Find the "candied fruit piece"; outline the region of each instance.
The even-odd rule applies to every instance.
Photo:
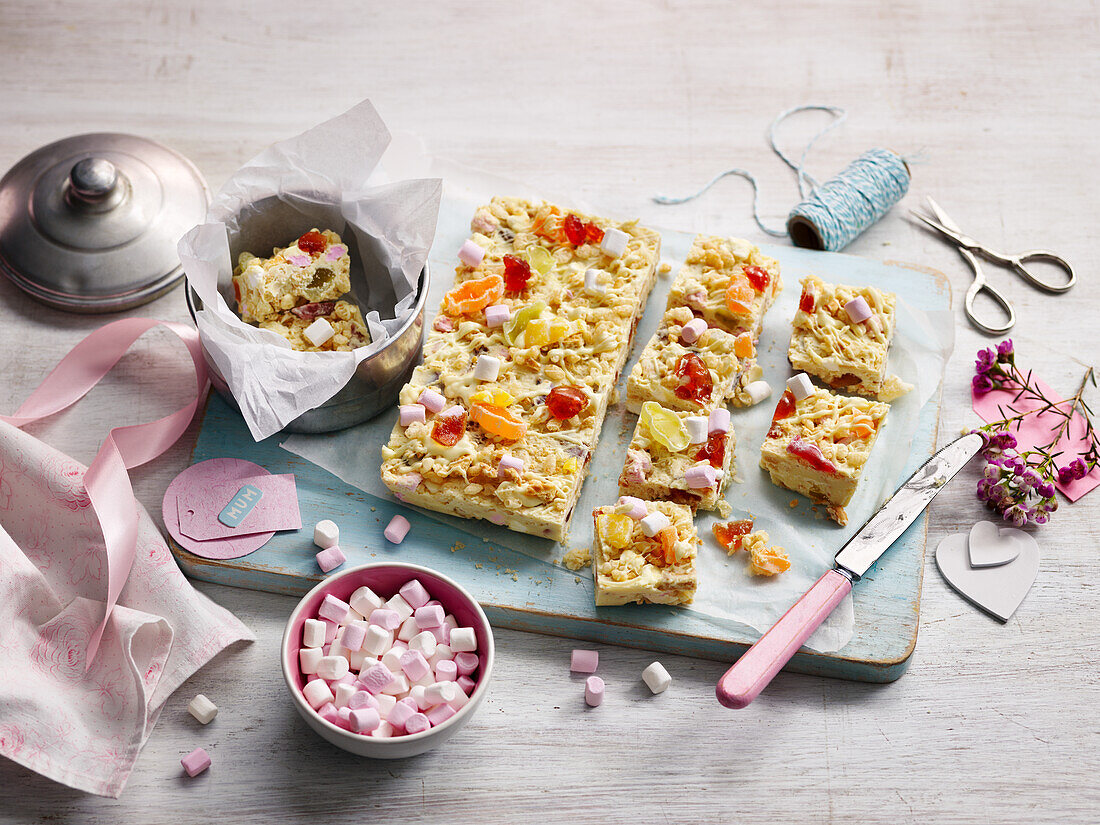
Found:
[[[674,373],[681,381],[680,385],[673,390],[676,397],[686,400],[690,400],[701,405],[710,400],[713,389],[713,380],[709,370],[698,354],[688,352],[679,359]]]
[[[750,333],[745,332],[740,334],[735,338],[734,351],[736,356],[740,358],[747,358],[755,356],[755,346]]]
[[[756,293],[748,279],[745,275],[739,273],[732,276],[726,292],[726,305],[730,312],[736,315],[746,315],[750,314],[754,297]]]
[[[299,249],[315,257],[325,250],[327,246],[327,242],[323,234],[316,230],[310,230],[301,236],[298,240],[297,244]]]
[[[526,347],[541,346],[550,343],[550,327],[551,319],[547,318],[536,318],[528,322],[524,333]]]
[[[787,452],[801,459],[818,471],[833,475],[837,474],[838,469],[821,451],[816,445],[796,437],[787,445]]]
[[[542,237],[555,241],[560,240],[560,230],[554,227],[555,222],[553,219],[560,215],[559,209],[555,206],[547,206],[542,209],[536,217],[532,225],[531,232]]]
[[[552,388],[546,398],[546,404],[551,414],[555,419],[566,420],[577,415],[589,406],[589,398],[583,391],[574,387],[560,386]]]
[[[504,267],[504,280],[505,290],[511,292],[519,292],[525,290],[532,275],[531,265],[528,261],[512,255],[504,255],[503,259]]]
[[[508,410],[503,408],[481,403],[474,403],[471,408],[470,417],[487,433],[508,441],[515,441],[522,437],[527,431],[527,425],[510,414]]]
[[[471,314],[480,311],[499,300],[504,295],[504,281],[499,275],[493,274],[484,278],[464,282],[445,294],[443,301],[443,311],[449,315]]]
[[[606,513],[598,516],[598,527],[601,539],[612,548],[621,549],[627,546],[631,540],[634,524],[633,519],[624,514]]]
[[[553,265],[553,258],[546,248],[537,244],[532,244],[523,250],[517,253],[515,257],[519,258],[526,262],[538,272],[545,275],[550,271]]]
[[[533,320],[538,318],[546,308],[546,304],[540,301],[536,301],[520,308],[505,325],[504,336],[507,343],[512,346],[516,346],[520,335],[525,333],[527,325]]]
[[[602,241],[605,233],[603,229],[591,222],[585,224],[585,233],[586,239],[589,243],[598,244]]]
[[[467,417],[465,411],[460,411],[455,413],[437,416],[433,424],[431,436],[437,443],[447,447],[454,446],[462,438],[466,431]]]
[[[695,455],[695,460],[700,461],[704,460],[708,461],[714,468],[721,469],[724,460],[725,446],[725,433],[717,432],[709,434],[706,442]]]
[[[852,424],[852,429],[854,434],[861,438],[866,438],[873,434],[875,430],[875,425],[873,419],[868,415],[857,415]]]
[[[652,437],[667,449],[673,452],[679,452],[687,448],[690,440],[686,428],[680,418],[674,413],[664,408],[652,401],[647,401],[642,405],[640,419]]]
[[[758,292],[763,292],[767,287],[770,281],[769,273],[764,268],[753,265],[745,266],[743,270],[744,274],[754,289]]]
[[[816,297],[811,287],[805,286],[801,294],[799,301],[799,309],[806,313],[810,313],[814,312],[816,304]]]
[[[789,417],[795,411],[796,403],[793,392],[789,390],[785,390],[778,401],[772,418],[773,422]]]
[[[515,400],[513,396],[505,390],[498,387],[487,388],[481,389],[473,393],[470,399],[471,403],[483,404],[503,408],[510,406]]]
[[[677,541],[677,535],[674,528],[668,527],[658,533],[657,538],[661,546],[663,560],[666,565],[670,565],[675,564],[676,560],[675,546]]]
[[[753,520],[738,520],[725,523],[716,522],[712,527],[713,534],[720,545],[731,554],[741,549],[741,544],[745,535],[752,531]]]
[[[569,242],[576,246],[584,244],[586,239],[586,233],[585,226],[579,217],[574,214],[570,214],[565,217],[562,226],[563,230]]]
[[[760,547],[754,546],[750,551],[749,570],[751,574],[761,576],[772,576],[784,572],[790,568],[791,563],[787,554],[783,548],[775,546],[766,546]]]

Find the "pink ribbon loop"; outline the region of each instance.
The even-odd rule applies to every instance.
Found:
[[[12,416],[0,416],[1,421],[20,427],[54,414],[72,405],[103,379],[140,336],[156,326],[164,326],[173,332],[186,346],[195,368],[196,390],[195,398],[176,412],[152,422],[115,428],[109,432],[85,476],[85,488],[102,530],[107,558],[107,592],[103,618],[89,640],[85,668],[90,667],[97,651],[108,619],[121,593],[135,558],[138,527],[138,509],[126,469],[141,465],[159,456],[184,434],[210,386],[197,330],[178,323],[135,317],[109,323],[88,335],[68,353]]]

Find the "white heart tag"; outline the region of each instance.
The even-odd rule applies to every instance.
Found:
[[[970,565],[967,536],[960,534],[949,535],[937,546],[935,562],[948,584],[967,600],[1006,623],[1029,591],[1038,572],[1039,558],[1039,547],[1030,535],[1019,530],[1010,528],[1004,530],[1017,544],[1020,553],[1012,562],[995,567],[975,568]]]
[[[999,566],[1010,563],[1018,557],[1021,551],[1021,546],[1009,533],[1010,527],[1002,530],[995,522],[979,521],[971,529],[967,541],[970,566],[976,568],[986,568]]]

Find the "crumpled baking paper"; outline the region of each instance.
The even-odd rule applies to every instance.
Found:
[[[415,309],[417,284],[435,232],[443,181],[436,179],[407,180],[378,185],[381,160],[391,136],[369,100],[294,138],[273,145],[242,166],[215,196],[205,222],[182,237],[178,249],[189,282],[204,304],[195,317],[205,350],[229,387],[254,438],[258,441],[280,430],[303,413],[324,403],[348,383],[360,362],[379,352]],[[241,224],[258,203],[274,195],[318,228],[335,230],[348,245],[352,255],[351,296],[362,309],[373,342],[351,352],[296,352],[281,335],[245,324],[231,308],[231,242],[238,236]],[[269,249],[247,250],[261,256],[271,254]],[[372,255],[355,254],[370,249]]]

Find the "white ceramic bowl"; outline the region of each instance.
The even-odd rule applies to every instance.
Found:
[[[491,627],[481,607],[469,593],[452,579],[428,568],[407,563],[385,562],[353,567],[326,578],[302,598],[287,620],[281,647],[281,667],[290,697],[299,714],[314,731],[334,745],[357,755],[381,759],[405,758],[425,752],[445,742],[468,722],[486,695],[491,677],[495,653]],[[384,599],[396,593],[402,584],[414,578],[420,580],[433,598],[438,599],[461,626],[474,627],[480,660],[477,683],[466,705],[448,720],[421,733],[385,738],[361,735],[341,728],[320,717],[305,700],[301,690],[305,682],[297,663],[305,619],[316,617],[318,608],[327,593],[347,601],[357,587],[367,585]]]

